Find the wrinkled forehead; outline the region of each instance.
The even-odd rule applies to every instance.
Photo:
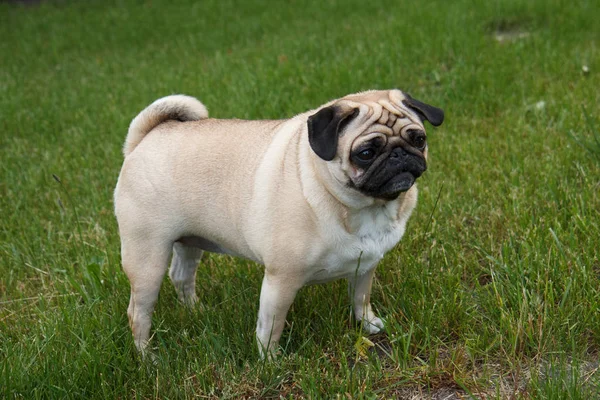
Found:
[[[423,125],[417,114],[401,102],[407,97],[399,90],[391,90],[389,91],[371,91],[354,94],[342,98],[340,102],[346,103],[351,107],[360,108],[359,117],[363,124],[386,126],[392,130],[387,134],[396,135],[400,135],[402,131],[410,125],[417,129],[424,129]]]

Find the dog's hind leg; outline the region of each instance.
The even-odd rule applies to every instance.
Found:
[[[180,301],[186,305],[190,306],[195,304],[198,299],[195,290],[195,279],[197,266],[203,254],[203,250],[195,247],[187,246],[179,242],[175,242],[173,246],[173,256],[169,272],[169,276],[177,292]]]
[[[158,296],[162,282],[168,266],[168,260],[171,254],[172,242],[161,240],[122,240],[122,261],[124,270],[129,279],[131,286],[131,296],[127,312],[136,348],[143,354],[147,346],[150,336],[151,318]]]

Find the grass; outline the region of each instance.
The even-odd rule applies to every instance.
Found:
[[[600,114],[600,53],[596,26],[600,13],[595,1],[513,0],[488,2],[448,1],[377,3],[360,1],[286,2],[231,1],[51,1],[31,6],[0,3],[0,164],[0,398],[211,398],[274,397],[338,398],[453,397],[580,399],[599,396],[600,306]],[[398,87],[447,111],[443,127],[429,130],[430,170],[420,180],[420,202],[401,243],[379,265],[372,301],[388,322],[386,335],[375,336],[369,351],[351,316],[344,282],[303,289],[293,306],[282,342],[285,354],[275,363],[259,362],[253,336],[262,271],[252,262],[209,255],[198,272],[198,293],[202,306],[190,311],[179,305],[172,285],[164,284],[152,323],[157,364],[142,363],[136,356],[127,323],[128,282],[120,268],[119,245],[111,198],[122,159],[120,151],[130,119],[156,98],[176,92],[199,96],[216,118],[284,118],[357,90]]]

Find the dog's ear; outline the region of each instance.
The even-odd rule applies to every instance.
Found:
[[[326,161],[331,161],[335,156],[337,152],[338,137],[344,128],[359,112],[358,108],[351,108],[345,109],[334,105],[322,109],[308,118],[308,133],[310,146],[319,157]]]
[[[406,98],[402,101],[404,105],[410,108],[415,111],[422,121],[428,120],[433,126],[438,126],[442,124],[444,119],[444,114],[443,110],[427,104],[413,98],[409,94],[405,93],[404,94]]]

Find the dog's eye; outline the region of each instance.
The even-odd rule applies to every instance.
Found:
[[[369,148],[361,151],[355,155],[362,161],[369,161],[373,159],[375,155],[375,151],[373,149]]]
[[[425,138],[421,136],[417,137],[413,140],[413,142],[414,146],[418,148],[422,148],[425,146],[425,142],[426,142]]]
[[[426,144],[426,137],[422,132],[418,131],[411,131],[409,132],[410,136],[410,141],[413,146],[417,148],[423,150]]]

